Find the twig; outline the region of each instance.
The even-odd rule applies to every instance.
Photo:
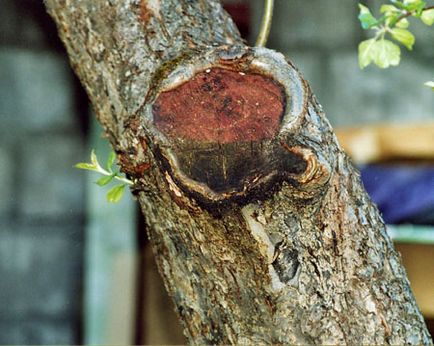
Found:
[[[264,12],[261,23],[260,31],[258,37],[256,41],[256,46],[263,47],[265,46],[269,36],[272,21],[274,2],[274,0],[265,0]]]
[[[409,11],[411,12],[408,12],[404,14],[399,17],[398,18],[394,24],[395,24],[404,19],[405,18],[409,17],[410,16],[415,12],[413,11]],[[422,9],[422,12],[429,10],[434,9],[434,6],[430,6],[428,7],[424,7],[426,8]]]

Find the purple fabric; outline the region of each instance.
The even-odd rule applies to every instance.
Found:
[[[414,222],[418,216],[426,220],[428,216],[423,213],[432,213],[434,210],[434,166],[396,165],[377,164],[363,167],[361,171],[362,180],[367,191],[373,200],[378,206],[386,223],[391,223]]]

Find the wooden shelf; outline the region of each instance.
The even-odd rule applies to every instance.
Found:
[[[405,159],[434,160],[434,122],[400,125],[385,125],[365,126],[350,128],[337,128],[335,131],[337,135],[339,142],[344,149],[356,163],[361,164],[393,159]]]

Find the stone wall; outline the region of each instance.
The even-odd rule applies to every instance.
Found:
[[[70,69],[54,27],[43,7],[42,1],[20,0],[2,0],[0,14],[0,234],[0,344],[75,344],[81,341],[80,313],[82,304],[82,271],[84,210],[84,176],[72,166],[88,155],[84,149],[86,133],[87,101]]]

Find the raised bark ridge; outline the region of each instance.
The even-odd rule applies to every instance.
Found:
[[[364,191],[357,173],[339,147],[328,122],[306,83],[291,63],[286,62],[282,55],[266,49],[249,49],[243,45],[231,21],[216,1],[128,0],[122,2],[83,0],[46,0],[47,7],[58,25],[60,34],[68,50],[72,64],[87,90],[98,116],[121,160],[123,169],[132,175],[161,274],[172,297],[191,344],[429,344],[431,340],[410,290],[407,278],[378,213]],[[278,132],[267,145],[254,149],[263,160],[283,152],[294,160],[295,172],[271,165],[259,166],[260,178],[256,181],[243,177],[221,191],[199,173],[200,181],[181,159],[180,142],[155,124],[153,107],[159,96],[193,79],[201,71],[224,68],[237,72],[256,69],[259,74],[269,77],[285,90],[286,104]],[[198,152],[194,152],[190,162],[197,162]],[[220,204],[226,202],[230,208],[221,209]],[[144,164],[150,164],[150,169],[143,173]],[[248,183],[246,192],[239,190]],[[238,152],[234,147],[227,154]]]

